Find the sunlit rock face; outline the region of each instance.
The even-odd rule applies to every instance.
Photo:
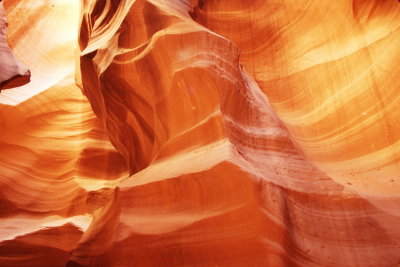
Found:
[[[1,61],[0,70],[0,90],[5,89],[17,87],[29,82],[30,74],[29,70],[27,69],[18,62],[12,53],[7,43],[6,30],[7,25],[7,21],[4,14],[4,9],[2,1],[0,1],[0,63]]]
[[[398,107],[400,82],[398,78],[400,71],[397,65],[400,59],[399,47],[400,7],[398,1],[336,1],[332,3],[316,1],[260,1],[249,4],[242,1],[206,1],[199,7],[195,8],[195,18],[199,23],[234,42],[241,50],[241,62],[255,79],[263,92],[267,96],[274,110],[285,124],[291,136],[305,156],[334,180],[362,194],[399,197],[400,182],[399,161],[399,137],[400,111]]]
[[[188,0],[91,0],[23,1],[5,0],[4,5],[9,25],[8,40],[13,52],[32,72],[32,80],[28,85],[1,92],[0,97],[0,217],[0,266],[397,266],[400,262],[400,164],[399,51],[400,4],[396,1],[346,1]]]
[[[30,83],[20,87],[2,91],[0,97],[0,266],[65,266],[72,251],[92,222],[94,212],[108,203],[113,198],[115,185],[127,172],[122,158],[110,143],[101,123],[94,114],[88,102],[74,81],[74,57],[77,40],[79,1],[27,1],[4,1],[5,12],[9,21],[8,40],[15,56],[32,71],[32,78]],[[2,60],[0,68],[4,66]]]

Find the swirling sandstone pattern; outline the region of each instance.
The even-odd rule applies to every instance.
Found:
[[[81,0],[65,0],[53,1],[7,0],[5,6],[9,22],[9,41],[14,52],[32,72],[32,83],[0,94],[1,157],[0,164],[0,266],[344,266],[397,266],[400,262],[400,123],[399,92],[400,4],[393,0],[316,1],[274,0]],[[21,11],[28,17],[20,23]]]
[[[126,169],[122,159],[109,142],[102,126],[96,118],[87,100],[75,84],[74,77],[74,57],[77,40],[76,29],[66,30],[67,25],[73,28],[78,26],[78,1],[57,1],[52,7],[48,1],[27,1],[4,1],[5,9],[10,24],[8,38],[14,52],[32,72],[32,79],[30,83],[18,88],[2,91],[0,97],[0,243],[0,266],[65,266],[69,256],[92,221],[94,211],[107,204],[119,179],[123,178]],[[25,21],[19,22],[21,14],[25,14]]]

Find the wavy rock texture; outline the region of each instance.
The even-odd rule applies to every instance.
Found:
[[[400,110],[397,106],[399,95],[399,54],[400,4],[393,0],[341,1],[209,0],[82,0],[79,12],[79,1],[4,1],[9,22],[9,41],[14,52],[32,72],[32,83],[0,94],[1,156],[1,172],[0,266],[199,266],[397,266],[400,262],[400,167],[399,158]],[[30,13],[26,20],[20,21],[21,12]],[[79,43],[80,57],[75,54]]]
[[[77,39],[76,30],[72,29],[69,37],[65,27],[75,21],[70,27],[78,27],[79,2],[57,1],[53,6],[47,1],[27,1],[5,1],[5,9],[10,22],[9,39],[15,53],[32,72],[32,81],[28,85],[1,92],[0,100],[0,266],[65,266],[70,254],[92,222],[94,211],[107,204],[113,197],[113,191],[119,179],[123,178],[126,172],[126,168],[122,158],[109,142],[101,124],[95,117],[87,100],[75,84],[74,77],[74,56]],[[57,39],[60,34],[65,34],[64,39]],[[21,22],[21,13],[27,17]]]

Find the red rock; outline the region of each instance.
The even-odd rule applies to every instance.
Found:
[[[75,1],[21,1],[7,0],[4,5],[10,22],[9,43],[24,61],[29,55],[36,60],[25,60],[33,75],[32,82],[23,89],[8,90],[0,99],[0,148],[0,266],[208,266],[397,266],[400,261],[400,194],[399,135],[400,131],[398,63],[400,5],[395,0],[340,1],[325,3],[320,1],[212,0],[143,0],[105,1],[93,0]],[[22,10],[30,14],[31,22],[16,23]],[[22,31],[36,45],[31,47],[21,36]]]

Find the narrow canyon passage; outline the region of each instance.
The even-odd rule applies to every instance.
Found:
[[[398,266],[400,262],[400,87],[398,63],[400,59],[400,3],[394,0],[338,1],[252,0],[3,0],[1,15],[0,84],[6,84],[0,94],[0,266],[372,266]]]

